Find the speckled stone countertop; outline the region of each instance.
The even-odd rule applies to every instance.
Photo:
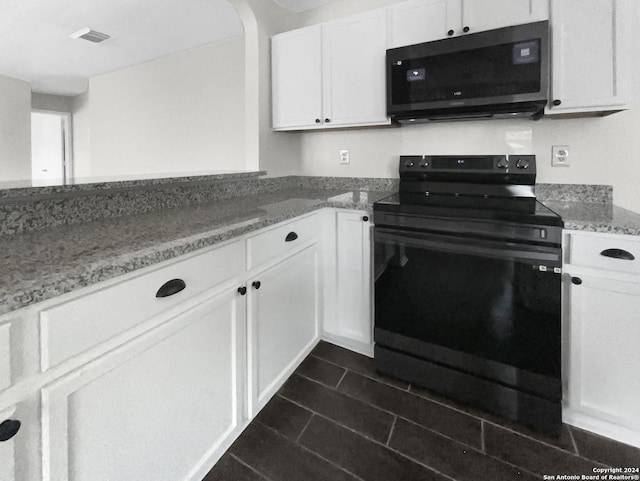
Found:
[[[640,214],[614,205],[610,203],[578,202],[544,201],[544,205],[551,209],[562,217],[565,225],[565,229],[631,235],[640,235]]]
[[[388,195],[390,191],[358,191],[305,189],[301,188],[245,196],[158,212],[104,219],[75,225],[68,225],[21,234],[0,236],[0,315],[41,301],[197,250],[324,207],[332,207],[371,210],[373,202]]]

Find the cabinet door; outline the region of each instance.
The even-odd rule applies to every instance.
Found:
[[[310,128],[322,126],[322,54],[321,27],[315,26],[273,36],[272,41],[272,76],[273,128],[285,130],[293,128]]]
[[[461,33],[461,5],[460,0],[412,0],[389,7],[389,48],[394,48],[446,38],[451,30],[453,36]]]
[[[569,403],[570,409],[639,432],[640,428],[640,385],[630,373],[640,373],[640,351],[637,346],[640,335],[640,323],[637,316],[640,311],[640,283],[626,282],[580,274],[582,285],[570,284],[570,312]]]
[[[42,389],[44,476],[45,481],[138,481],[144,479],[174,481],[200,478],[226,447],[226,443],[238,428],[241,417],[240,393],[242,377],[244,299],[233,289],[199,304],[153,331]]]
[[[323,43],[324,121],[326,126],[386,124],[391,123],[386,114],[386,95],[385,62],[387,33],[386,12],[383,10],[329,23],[323,26]]]
[[[0,481],[30,481],[40,479],[39,471],[40,467],[39,432],[39,419],[38,415],[39,401],[36,396],[31,396],[16,404],[0,411],[0,424],[3,424],[2,429],[4,436],[14,433],[12,437],[0,443]],[[20,422],[17,426],[16,421]]]
[[[363,221],[365,213],[337,212],[337,262],[338,330],[337,335],[360,343],[368,344],[372,343],[371,256],[371,221]]]
[[[251,416],[255,415],[270,398],[313,347],[317,341],[319,333],[319,280],[317,247],[314,245],[256,276],[249,288],[249,301],[250,309],[249,326],[250,366]]]
[[[629,37],[630,5],[628,0],[563,0],[552,2],[551,10],[552,20],[552,93],[547,113],[554,114],[581,112],[592,112],[623,109],[627,101]]]
[[[468,33],[472,33],[499,28],[545,20],[549,19],[548,0],[462,0],[462,26]]]

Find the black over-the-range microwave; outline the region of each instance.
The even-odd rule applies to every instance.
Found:
[[[387,50],[387,114],[395,121],[401,123],[499,118],[542,117],[548,96],[549,78],[549,25],[547,21],[509,27]]]

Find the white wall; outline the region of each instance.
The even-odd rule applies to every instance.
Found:
[[[43,110],[72,113],[73,105],[73,101],[74,97],[70,96],[55,95],[36,92],[32,92],[31,107],[38,110]]]
[[[0,75],[0,122],[0,181],[29,180],[31,175],[31,87],[28,82]]]
[[[74,120],[84,139],[83,149],[89,149],[91,155],[85,156],[76,146],[75,170],[76,176],[109,177],[122,175],[133,176],[227,170],[245,171],[246,157],[242,148],[245,138],[244,40],[240,37],[215,44],[194,49],[121,70],[90,78],[88,98],[78,98]],[[89,125],[77,125],[83,122],[82,116],[88,117]]]
[[[535,153],[538,159],[538,181],[554,183],[586,183],[609,184],[614,186],[614,199],[616,204],[640,212],[640,99],[638,92],[640,73],[640,62],[634,60],[633,87],[635,96],[628,111],[602,118],[558,119],[545,118],[539,121],[488,121],[406,126],[401,128],[389,128],[301,133],[302,143],[301,174],[307,175],[397,177],[398,155],[408,154]],[[377,8],[396,0],[379,0],[365,3],[352,0],[345,0],[298,16],[298,26],[303,26],[340,17],[344,14],[358,13],[366,8]],[[570,145],[571,151],[571,168],[551,167],[551,145]],[[632,43],[634,50],[630,58],[640,59],[640,29],[634,29]],[[338,165],[339,149],[351,149],[351,165]],[[640,2],[634,2],[633,26],[640,23]]]

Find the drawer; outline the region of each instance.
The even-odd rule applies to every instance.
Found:
[[[568,260],[570,264],[630,273],[640,273],[640,240],[633,237],[626,238],[616,235],[590,235],[570,234],[569,241],[569,256]],[[625,257],[633,256],[635,260],[612,257],[610,256]]]
[[[135,278],[111,285],[91,294],[66,302],[40,312],[41,368],[46,370],[111,338],[221,283],[243,273],[245,269],[244,241],[237,242],[158,269]],[[187,286],[181,291],[167,297],[156,297],[157,290],[167,282],[174,279],[182,279]]]
[[[298,246],[306,243],[318,237],[319,230],[318,226],[319,218],[316,214],[311,216],[300,219],[280,225],[267,231],[248,238],[247,241],[247,257],[248,263],[247,268],[251,269],[275,258],[289,251],[293,251]]]
[[[8,323],[0,325],[0,391],[7,388],[11,385],[11,371],[10,330],[10,324]]]

